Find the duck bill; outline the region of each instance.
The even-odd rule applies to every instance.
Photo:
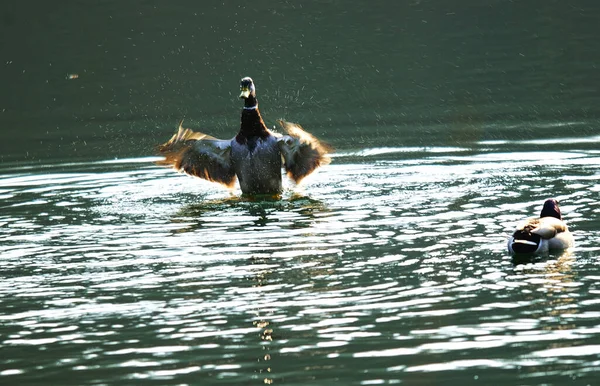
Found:
[[[242,88],[241,91],[240,96],[238,97],[246,99],[247,98],[250,96],[250,90],[247,88]]]

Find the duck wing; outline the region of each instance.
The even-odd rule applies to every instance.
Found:
[[[568,229],[564,222],[554,217],[543,217],[541,218],[531,218],[524,221],[517,226],[517,231],[522,231],[539,235],[542,239],[549,239],[555,237],[559,233],[564,232]]]
[[[311,173],[319,166],[329,164],[330,160],[328,153],[332,152],[333,148],[327,144],[322,142],[304,130],[299,125],[281,120],[276,121],[288,135],[278,135],[278,144],[284,160],[284,167],[289,177],[298,183],[305,177]]]
[[[177,170],[193,176],[220,183],[231,188],[235,182],[235,172],[231,162],[230,154],[231,152],[231,141],[225,140],[220,140],[202,133],[183,128],[181,121],[177,133],[167,142],[159,146],[159,151],[166,159],[157,162],[158,165],[165,166],[170,166]]]
[[[556,236],[559,233],[564,232],[568,229],[564,222],[554,217],[543,217],[539,219],[537,228],[532,231],[532,233],[535,233],[541,236],[542,238],[549,239]]]

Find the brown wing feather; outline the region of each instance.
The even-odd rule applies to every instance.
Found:
[[[312,135],[302,129],[299,125],[281,120],[277,120],[279,124],[288,135],[279,138],[279,144],[284,160],[284,166],[289,177],[298,183],[305,177],[311,173],[320,166],[329,164],[331,160],[327,153],[333,152],[333,148],[329,145],[320,141]]]
[[[549,239],[555,237],[559,233],[566,232],[568,229],[564,222],[560,220],[553,217],[544,217],[542,218],[531,218],[524,221],[517,226],[517,230],[522,230],[529,233],[534,233],[545,239]]]
[[[230,161],[230,142],[217,139],[202,133],[183,128],[180,121],[178,132],[167,142],[159,146],[158,150],[166,159],[155,162],[157,165],[173,167],[176,171],[181,171],[187,174],[211,181],[220,183],[231,188],[235,182],[235,172]]]
[[[568,229],[563,221],[553,217],[541,217],[539,221],[537,229],[536,229],[531,232],[538,234],[544,238],[550,238],[554,237],[559,233],[565,232]]]

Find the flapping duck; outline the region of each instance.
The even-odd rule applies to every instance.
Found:
[[[287,134],[286,136],[268,130],[259,112],[255,86],[252,78],[246,77],[241,80],[241,91],[240,98],[244,99],[244,106],[241,115],[241,126],[236,136],[229,140],[220,140],[202,133],[183,128],[181,122],[177,133],[170,140],[159,147],[159,151],[165,158],[157,163],[193,176],[220,183],[232,189],[237,179],[244,195],[279,195],[282,191],[282,166],[293,181],[298,183],[317,168],[330,162],[329,154],[333,149],[328,145],[321,142],[296,124],[279,120],[278,123]]]

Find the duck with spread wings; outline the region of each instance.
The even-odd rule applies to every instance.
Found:
[[[240,98],[244,99],[244,106],[241,115],[241,125],[238,134],[230,140],[220,140],[202,133],[183,128],[181,122],[177,133],[170,140],[159,147],[159,151],[165,158],[157,163],[197,177],[223,184],[229,188],[233,188],[237,177],[243,195],[279,195],[282,191],[282,166],[293,181],[298,183],[317,168],[330,162],[329,153],[333,150],[330,146],[320,141],[296,124],[279,120],[278,123],[288,135],[282,135],[268,130],[259,112],[255,86],[251,78],[246,77],[241,80],[241,91]]]

